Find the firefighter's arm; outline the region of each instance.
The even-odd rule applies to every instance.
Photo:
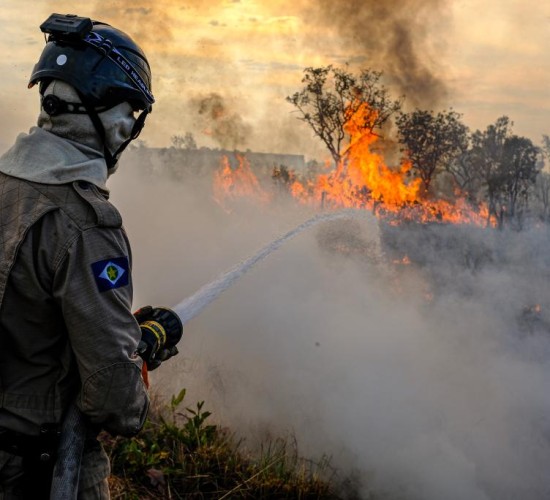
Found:
[[[54,296],[60,305],[81,380],[81,389],[77,399],[77,404],[82,412],[87,415],[92,423],[102,427],[113,434],[132,435],[138,432],[144,424],[149,404],[147,392],[142,376],[142,360],[135,354],[142,334],[131,310],[132,298],[132,283],[129,245],[122,229],[96,227],[80,232],[68,248],[56,270],[54,282]]]

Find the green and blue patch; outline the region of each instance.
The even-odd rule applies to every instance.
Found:
[[[129,284],[129,262],[127,257],[120,257],[116,258],[103,260],[91,264],[93,274],[100,293],[101,292],[126,286]]]

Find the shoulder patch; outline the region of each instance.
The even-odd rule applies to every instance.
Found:
[[[99,290],[101,292],[126,286],[129,284],[129,264],[128,257],[127,256],[103,260],[91,264],[92,272]]]

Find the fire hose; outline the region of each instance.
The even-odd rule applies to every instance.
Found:
[[[182,327],[211,303],[224,291],[231,286],[256,264],[269,255],[290,239],[320,222],[352,217],[364,217],[364,212],[350,210],[338,211],[340,212],[320,214],[306,221],[269,244],[248,259],[230,269],[175,306],[174,310],[163,308],[140,309],[135,314],[142,331],[142,338],[137,351],[145,360],[155,366],[156,356],[167,350],[174,349],[181,338]],[[50,500],[76,500],[78,491],[80,468],[87,430],[86,418],[74,403],[69,408],[62,423],[60,441],[52,480]]]

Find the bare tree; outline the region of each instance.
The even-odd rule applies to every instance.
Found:
[[[468,129],[461,121],[461,115],[451,109],[436,113],[418,109],[410,113],[401,113],[396,120],[400,141],[404,145],[406,154],[412,164],[412,168],[422,180],[425,190],[429,190],[432,180],[436,174],[444,170],[448,170],[459,179],[460,169],[454,172],[452,168],[454,161],[468,149]]]
[[[349,136],[345,128],[346,123],[363,107],[367,106],[367,111],[358,125],[360,129],[370,133],[382,127],[389,117],[400,109],[402,100],[392,100],[384,86],[380,82],[382,73],[366,69],[360,71],[359,75],[354,75],[347,70],[330,66],[304,69],[303,89],[287,97],[287,101],[294,105],[300,113],[299,119],[307,123],[313,131],[325,144],[336,164],[340,163],[342,156],[342,152],[349,142]]]

